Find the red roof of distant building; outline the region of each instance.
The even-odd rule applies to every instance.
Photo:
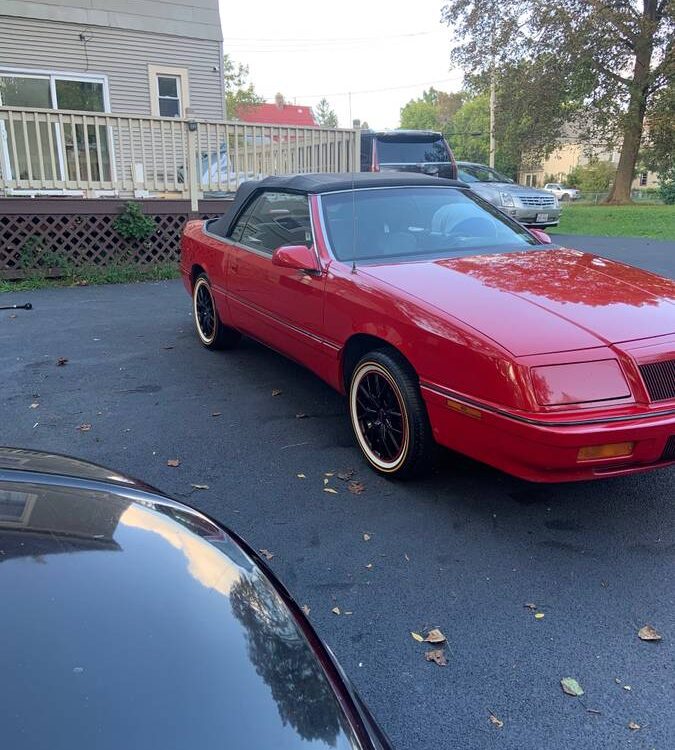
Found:
[[[265,103],[257,105],[241,105],[237,108],[236,115],[238,119],[246,122],[278,125],[301,126],[317,126],[311,107],[307,106],[302,106],[286,103]]]

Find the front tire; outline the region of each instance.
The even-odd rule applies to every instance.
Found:
[[[199,340],[205,348],[215,350],[233,348],[239,341],[242,335],[237,331],[223,325],[219,318],[210,283],[206,274],[201,273],[195,281],[193,289],[193,312],[196,330]]]
[[[352,425],[357,443],[372,468],[380,474],[396,478],[408,478],[419,475],[427,469],[433,456],[435,445],[425,405],[420,392],[417,376],[407,361],[398,352],[387,350],[375,350],[362,358],[354,369],[349,386],[349,408]]]

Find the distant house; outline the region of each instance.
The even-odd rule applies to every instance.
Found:
[[[281,94],[277,94],[274,103],[267,103],[252,105],[240,105],[236,112],[236,118],[242,122],[297,127],[318,127],[311,107],[287,103]]]
[[[536,162],[525,160],[518,172],[518,182],[524,185],[536,187],[541,187],[549,181],[565,183],[568,175],[575,167],[587,165],[591,161],[599,161],[608,162],[618,166],[620,152],[602,146],[592,145],[582,142],[574,128],[568,126],[563,135],[563,143],[556,148],[546,159]],[[644,171],[637,175],[632,184],[632,189],[637,190],[658,187],[658,178],[655,173]]]

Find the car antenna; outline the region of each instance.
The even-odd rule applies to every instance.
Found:
[[[355,131],[355,137],[354,148],[352,151],[351,178],[352,210],[352,266],[351,273],[355,275],[357,271],[356,266],[356,212],[355,208],[356,204],[355,197],[355,157],[359,150],[357,149],[356,138],[360,138],[360,134],[356,128]],[[354,124],[352,121],[352,127]]]

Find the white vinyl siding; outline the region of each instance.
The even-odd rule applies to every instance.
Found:
[[[150,89],[149,65],[163,70],[178,67],[188,70],[189,104],[197,118],[220,120],[224,118],[224,103],[221,76],[221,41],[207,39],[189,39],[163,34],[100,26],[89,26],[0,15],[0,70],[19,69],[58,73],[104,75],[108,78],[111,111],[115,113],[151,115],[153,98],[157,92]],[[87,42],[83,43],[79,38],[84,32]]]

